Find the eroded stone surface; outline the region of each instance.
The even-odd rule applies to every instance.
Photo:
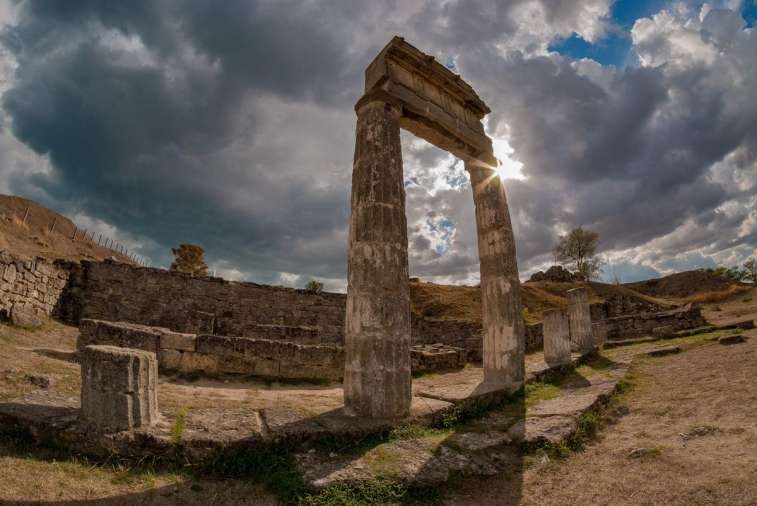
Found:
[[[723,336],[718,339],[719,344],[725,345],[729,345],[742,343],[746,341],[745,336],[741,335],[731,335],[727,336]]]
[[[588,291],[587,287],[580,287],[567,291],[570,332],[571,341],[573,350],[582,354],[589,353],[593,350],[595,346],[592,333],[591,318]]]
[[[349,232],[347,304],[345,328],[345,354],[344,389],[346,410],[355,415],[378,418],[402,418],[409,414],[411,401],[410,334],[410,312],[404,182],[400,139],[399,110],[381,101],[370,101],[357,106],[358,117],[352,186],[352,208]]]
[[[568,316],[564,309],[558,308],[559,309],[545,310],[543,314],[544,352],[545,362],[551,366],[557,366],[571,364],[571,354],[570,331]]]
[[[23,304],[17,303],[12,306],[10,313],[10,320],[13,325],[26,328],[38,328],[42,326],[45,320],[41,314],[30,304]]]
[[[503,183],[493,168],[469,162],[465,166],[470,175],[475,207],[480,265],[483,329],[483,361],[485,382],[499,385],[503,389],[513,392],[522,386],[525,378],[524,356],[525,348],[525,335],[514,237]]]
[[[83,419],[104,432],[115,432],[129,430],[154,424],[158,420],[157,389],[158,373],[157,360],[154,353],[111,346],[86,346],[81,355],[81,414]]]

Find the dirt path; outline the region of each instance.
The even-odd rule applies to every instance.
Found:
[[[757,408],[757,331],[752,330],[747,343],[725,347],[715,343],[679,354],[642,361],[635,369],[635,387],[622,399],[629,412],[614,424],[604,427],[597,441],[581,452],[561,461],[540,461],[520,474],[483,480],[465,480],[448,487],[445,496],[447,504],[513,504],[536,505],[597,504],[756,505],[757,501]],[[631,451],[643,447],[643,456],[631,458]]]

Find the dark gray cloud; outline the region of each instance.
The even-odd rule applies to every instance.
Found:
[[[422,49],[454,63],[490,105],[489,133],[509,142],[526,178],[506,181],[523,272],[551,259],[550,247],[558,233],[579,224],[599,230],[604,251],[636,274],[691,262],[703,253],[720,261],[738,259],[757,243],[757,217],[754,213],[757,141],[757,35],[741,28],[738,15],[730,11],[663,13],[635,25],[632,36],[639,64],[621,70],[547,53],[549,41],[576,32],[594,41],[610,30],[609,1],[541,2],[388,1],[384,2],[204,1],[168,0],[161,2],[25,2],[17,7],[16,18],[0,31],[0,42],[13,61],[0,58],[0,71],[14,74],[3,90],[0,143],[15,154],[0,154],[0,186],[84,219],[95,217],[131,239],[133,247],[160,264],[167,262],[170,247],[185,240],[203,244],[213,265],[222,273],[267,282],[298,282],[316,276],[333,286],[343,284],[354,128],[353,104],[362,91],[363,69],[390,36],[399,33]],[[461,165],[438,149],[403,134],[412,274],[443,280],[475,281],[478,268],[472,197]],[[31,168],[40,157],[22,153],[15,138],[49,161],[50,166]]]

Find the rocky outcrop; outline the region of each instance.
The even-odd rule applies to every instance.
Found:
[[[529,278],[529,281],[538,282],[574,282],[578,280],[575,275],[560,265],[552,265],[546,272],[542,271],[538,271]]]

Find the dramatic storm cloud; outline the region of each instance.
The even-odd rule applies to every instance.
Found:
[[[355,122],[353,106],[361,93],[364,68],[392,35],[398,34],[463,75],[493,109],[486,126],[504,163],[522,274],[551,261],[550,250],[558,234],[580,224],[600,232],[602,250],[613,272],[629,280],[671,270],[739,261],[753,253],[757,239],[757,34],[750,25],[755,7],[744,3],[651,2],[648,12],[626,1],[473,0],[356,2],[349,0],[306,1],[12,2],[0,3],[0,94],[0,191],[27,196],[71,216],[82,225],[112,234],[157,265],[167,265],[171,247],[181,242],[201,243],[218,275],[297,286],[314,277],[337,289],[344,285],[350,181]],[[461,162],[409,135],[403,135],[412,274],[437,281],[476,282],[478,269],[472,198]]]

